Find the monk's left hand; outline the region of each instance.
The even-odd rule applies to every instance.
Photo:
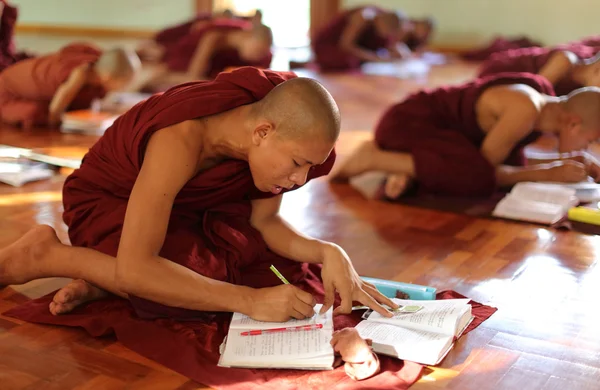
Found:
[[[336,290],[339,294],[341,299],[341,305],[334,310],[334,315],[351,313],[352,309],[353,301],[359,302],[386,317],[391,317],[394,315],[386,308],[381,304],[384,304],[394,309],[399,307],[390,300],[379,292],[375,286],[362,280],[355,270],[348,256],[342,248],[334,244],[329,244],[324,249],[322,273],[322,277],[325,291],[325,298],[321,313],[325,313],[333,304]]]

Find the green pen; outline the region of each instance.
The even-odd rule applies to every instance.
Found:
[[[275,275],[285,284],[290,284],[284,276],[278,271],[274,265],[271,265],[270,268]]]

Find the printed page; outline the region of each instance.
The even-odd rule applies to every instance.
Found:
[[[423,364],[434,365],[438,363],[451,347],[453,338],[442,334],[404,328],[387,324],[370,321],[363,321],[355,326],[362,338],[369,338],[373,340],[373,349],[379,353]]]
[[[220,362],[224,365],[263,365],[274,366],[278,365],[287,366],[293,361],[304,360],[303,364],[307,364],[307,360],[315,359],[315,363],[326,357],[333,357],[333,350],[330,344],[332,334],[331,330],[319,330],[278,332],[254,336],[242,336],[235,331],[229,333],[225,350]]]
[[[311,318],[303,320],[291,319],[285,322],[265,322],[257,321],[241,313],[234,313],[232,319],[230,326],[230,329],[250,329],[255,330],[269,329],[283,327],[289,327],[307,325],[319,323],[322,323],[324,328],[332,329],[333,325],[332,320],[332,315],[333,309],[331,308],[323,315],[318,314],[323,304],[317,304],[314,308],[315,315]]]
[[[426,301],[411,300],[391,299],[399,305],[419,305],[425,307],[417,313],[397,313],[391,318],[386,318],[375,312],[370,314],[368,321],[374,321],[392,324],[413,329],[444,334],[453,336],[456,332],[457,324],[466,311],[469,311],[470,307],[468,299],[457,299]]]

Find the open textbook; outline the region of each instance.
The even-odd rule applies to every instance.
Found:
[[[330,344],[333,332],[332,308],[322,315],[317,314],[323,305],[315,305],[315,315],[311,318],[303,320],[292,320],[282,323],[256,321],[240,313],[234,313],[219,362],[219,366],[230,367],[261,368],[277,368],[315,370],[332,370],[334,359],[334,351]],[[267,332],[272,329],[310,325],[321,324],[323,328],[310,330],[272,332]],[[243,336],[241,332],[248,332],[252,330],[262,330],[267,331],[260,335]]]
[[[472,320],[471,306],[468,299],[454,299],[427,301],[403,300],[393,298],[394,302],[400,305],[407,306],[414,305],[423,306],[423,309],[415,313],[397,313],[391,318],[386,318],[375,312],[371,312],[366,319],[360,322],[356,327],[361,337],[371,339],[373,343],[373,350],[378,353],[406,360],[428,365],[436,365],[444,358],[451,348],[456,338],[459,337]]]
[[[496,206],[492,214],[497,217],[546,224],[553,224],[564,218],[569,209],[577,205],[580,201],[576,195],[577,193],[576,188],[570,188],[563,185],[542,183],[526,182],[522,182],[514,186],[510,193],[505,196]]]

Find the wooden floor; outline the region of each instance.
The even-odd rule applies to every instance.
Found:
[[[600,294],[600,271],[596,265],[600,247],[600,238],[529,225],[475,218],[365,200],[351,188],[320,180],[286,196],[282,213],[295,227],[308,234],[340,244],[347,250],[362,275],[430,285],[443,289],[453,289],[476,300],[498,307],[499,311],[479,328],[462,338],[440,366],[427,371],[413,389],[546,389],[598,389],[600,378],[600,319],[596,302]],[[112,339],[94,339],[78,330],[35,325],[0,316],[0,389],[192,389],[204,387],[131,352]],[[463,64],[452,64],[433,69],[429,77],[418,80],[402,80],[389,77],[317,76],[335,96],[342,110],[344,131],[338,149],[343,158],[359,140],[366,138],[385,107],[419,88],[463,81],[473,76],[474,68]],[[63,177],[33,184],[18,189],[0,185],[0,248],[11,243],[36,223],[46,223],[56,228],[62,240],[67,241],[66,229],[61,220],[61,186]],[[0,129],[0,143],[29,147],[53,147],[56,153],[66,155],[81,153],[94,142],[94,138],[46,133],[25,135],[8,129]],[[65,280],[51,279],[0,290],[0,312],[26,300],[40,296],[64,284]]]

